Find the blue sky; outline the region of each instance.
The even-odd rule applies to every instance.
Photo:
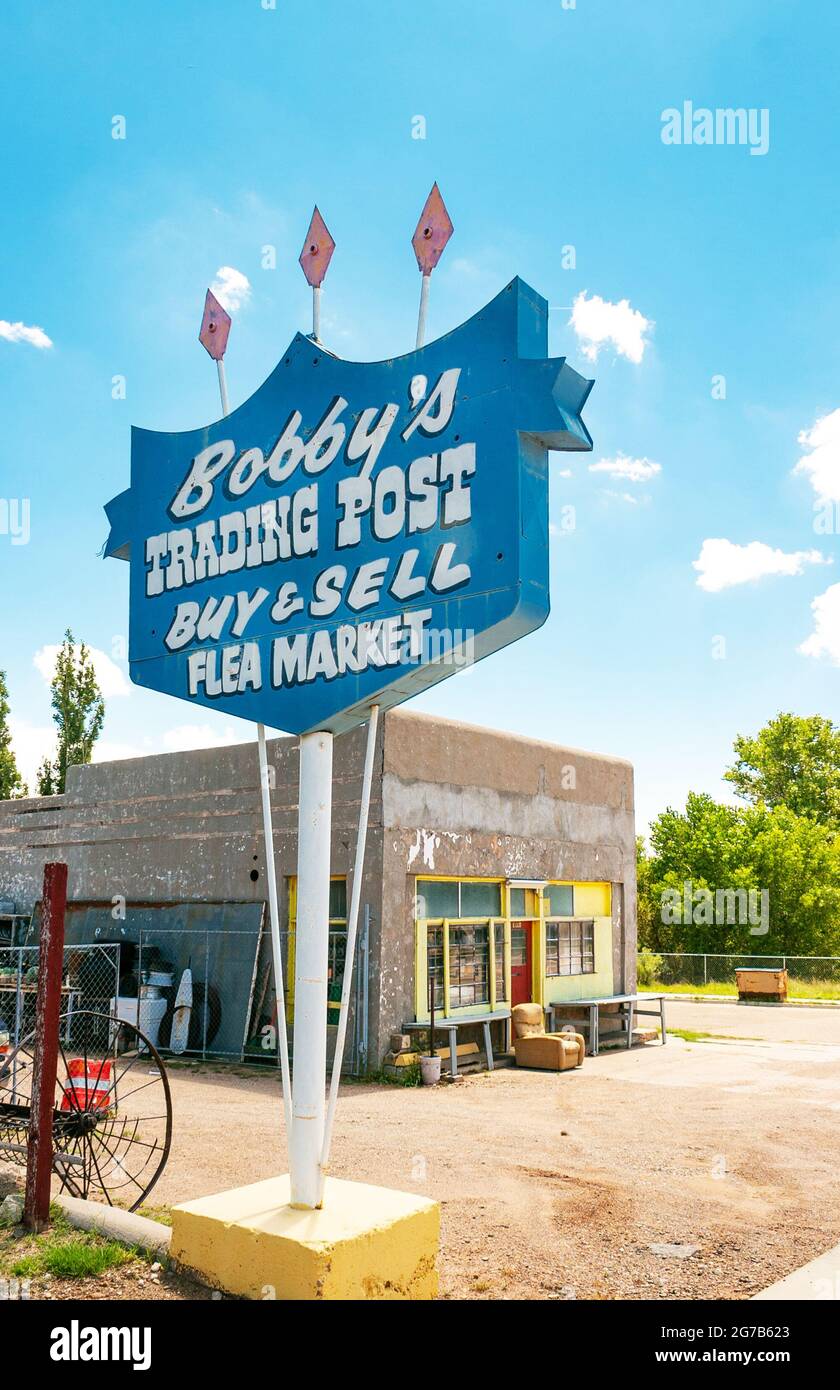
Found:
[[[249,726],[128,686],[125,645],[129,567],[97,558],[107,531],[102,504],[128,484],[129,428],[188,429],[217,416],[216,374],[196,340],[205,289],[224,265],[247,277],[251,293],[235,314],[227,365],[233,403],[253,393],[297,329],[309,330],[309,298],[296,258],[316,199],[338,244],[324,291],[322,338],[343,357],[377,359],[412,347],[419,282],[409,240],[432,180],[438,180],[457,229],[431,285],[430,337],[452,329],[519,273],[553,305],[549,347],[597,381],[585,411],[595,453],[552,457],[552,614],[544,629],[416,701],[428,711],[624,756],[635,762],[640,825],[692,787],[724,795],[719,779],[736,733],[754,730],[780,709],[837,717],[840,646],[837,536],[814,531],[814,502],[840,499],[840,317],[836,89],[840,13],[835,4],[704,0],[629,5],[623,0],[509,4],[500,0],[307,6],[285,0],[266,10],[259,0],[145,0],[142,5],[6,0],[0,22],[4,58],[0,290],[0,500],[30,499],[29,543],[0,533],[0,666],[8,672],[17,751],[28,771],[50,734],[46,657],[66,626],[113,661],[100,757],[251,737]],[[706,107],[769,111],[769,146],[663,144],[663,110]],[[577,330],[595,324],[614,336],[599,345]],[[277,269],[261,268],[264,245],[276,246]],[[125,376],[126,400],[111,399],[113,376]],[[111,138],[115,115],[126,118],[126,139]],[[693,565],[710,539],[706,579]],[[426,139],[412,139],[415,116],[425,117]],[[717,376],[725,377],[725,400],[712,396]]]

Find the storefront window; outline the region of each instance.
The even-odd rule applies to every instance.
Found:
[[[548,915],[554,917],[572,917],[574,913],[574,890],[572,885],[550,884],[545,888],[545,894],[548,900]]]
[[[470,925],[461,927],[450,927],[449,938],[449,976],[451,1009],[489,1003],[489,926]]]
[[[460,882],[460,917],[498,917],[501,912],[501,887],[500,883],[474,882]]]
[[[439,881],[427,879],[418,879],[416,893],[416,915],[418,919],[441,919],[488,918],[501,916],[501,886],[498,882],[464,881]]]
[[[442,1011],[444,1007],[444,978],[443,927],[429,928],[427,935],[427,957],[428,979],[434,982],[434,1006],[436,1010]],[[428,987],[429,996],[431,996],[431,983]]]
[[[505,982],[504,955],[504,923],[498,922],[494,929],[495,941],[494,956],[495,954],[496,1000],[497,1004],[505,1002],[507,997]]]
[[[416,914],[419,919],[431,919],[456,918],[460,917],[459,882],[425,880],[418,880]]]
[[[520,888],[512,887],[510,890],[510,913],[511,917],[521,919],[533,915],[528,911],[527,892],[526,888]]]
[[[546,926],[546,975],[551,976],[567,976],[594,973],[594,921],[547,921]]]
[[[460,926],[449,925],[449,1010],[489,1003],[489,926],[476,924]],[[434,982],[434,1006],[436,1010],[444,1010],[444,978],[443,927],[434,927],[427,930],[427,956],[429,980]],[[497,983],[501,977],[501,994],[504,994],[503,946],[501,956],[497,946],[496,957]],[[431,998],[431,982],[428,993]]]
[[[330,883],[329,906],[329,918],[331,923],[337,921],[346,924],[347,912],[347,890],[346,879],[332,879]]]

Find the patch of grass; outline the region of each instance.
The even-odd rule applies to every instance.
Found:
[[[75,1278],[95,1277],[108,1270],[145,1257],[143,1253],[91,1232],[78,1231],[70,1225],[60,1207],[53,1203],[50,1209],[50,1228],[36,1235],[20,1227],[0,1230],[0,1276],[30,1279],[47,1274],[60,1278]]]
[[[167,1206],[156,1206],[143,1204],[137,1210],[137,1214],[164,1225],[171,1227],[173,1223],[172,1218],[171,1208]]]
[[[381,1071],[370,1073],[363,1079],[370,1083],[377,1083],[400,1087],[416,1087],[422,1084],[419,1061],[397,1069],[397,1074],[393,1076]]]
[[[116,1242],[104,1240],[91,1241],[81,1232],[72,1237],[63,1239],[55,1244],[46,1246],[40,1256],[41,1272],[51,1274],[57,1277],[80,1278],[98,1275],[108,1269],[117,1267],[136,1259],[136,1252]]]
[[[689,1042],[696,1042],[706,1040],[745,1041],[764,1041],[760,1038],[740,1035],[736,1036],[684,1029],[667,1028],[666,1031],[669,1036],[675,1036]]]

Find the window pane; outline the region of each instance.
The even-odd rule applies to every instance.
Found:
[[[520,926],[512,925],[511,932],[511,966],[522,966],[527,965],[528,953],[527,930]]]
[[[427,963],[429,978],[434,980],[434,1004],[436,1010],[442,1010],[444,1006],[443,955],[443,928],[433,928],[428,930],[427,937]],[[430,987],[427,981],[427,992],[430,999]]]
[[[450,1007],[470,1007],[477,1004],[489,1002],[489,931],[487,927],[471,926],[462,928],[450,928],[449,937],[450,984]]]
[[[509,893],[510,899],[510,913],[511,917],[524,917],[527,915],[526,898],[526,890],[523,888],[511,888]]]
[[[328,959],[328,999],[333,1000],[340,1000],[344,974],[346,947],[346,931],[330,931],[329,936]]]
[[[458,886],[457,882],[438,882],[430,880],[417,880],[417,915],[418,919],[429,918],[455,918],[459,917]]]
[[[571,968],[571,924],[567,922],[558,923],[559,947],[559,974],[568,975],[572,973]]]
[[[329,898],[329,919],[336,919],[347,920],[346,880],[341,880],[331,880]]]
[[[574,891],[571,885],[555,885],[548,885],[546,890],[549,902],[549,916],[572,916],[574,912]]]
[[[496,1002],[506,1001],[506,994],[504,972],[504,928],[500,922],[495,925],[495,961],[496,983]]]
[[[462,881],[460,885],[460,914],[461,918],[476,917],[493,917],[501,914],[500,887],[499,883],[483,883]]]
[[[557,923],[546,923],[546,975],[559,975],[559,940]]]

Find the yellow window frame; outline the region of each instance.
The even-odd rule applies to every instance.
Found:
[[[288,889],[288,912],[286,969],[284,981],[285,991],[285,1007],[287,1023],[291,1025],[294,1020],[296,920],[297,910],[297,875],[288,875],[287,879]],[[329,928],[347,926],[347,918],[328,918]],[[330,882],[347,882],[347,874],[330,874]]]

